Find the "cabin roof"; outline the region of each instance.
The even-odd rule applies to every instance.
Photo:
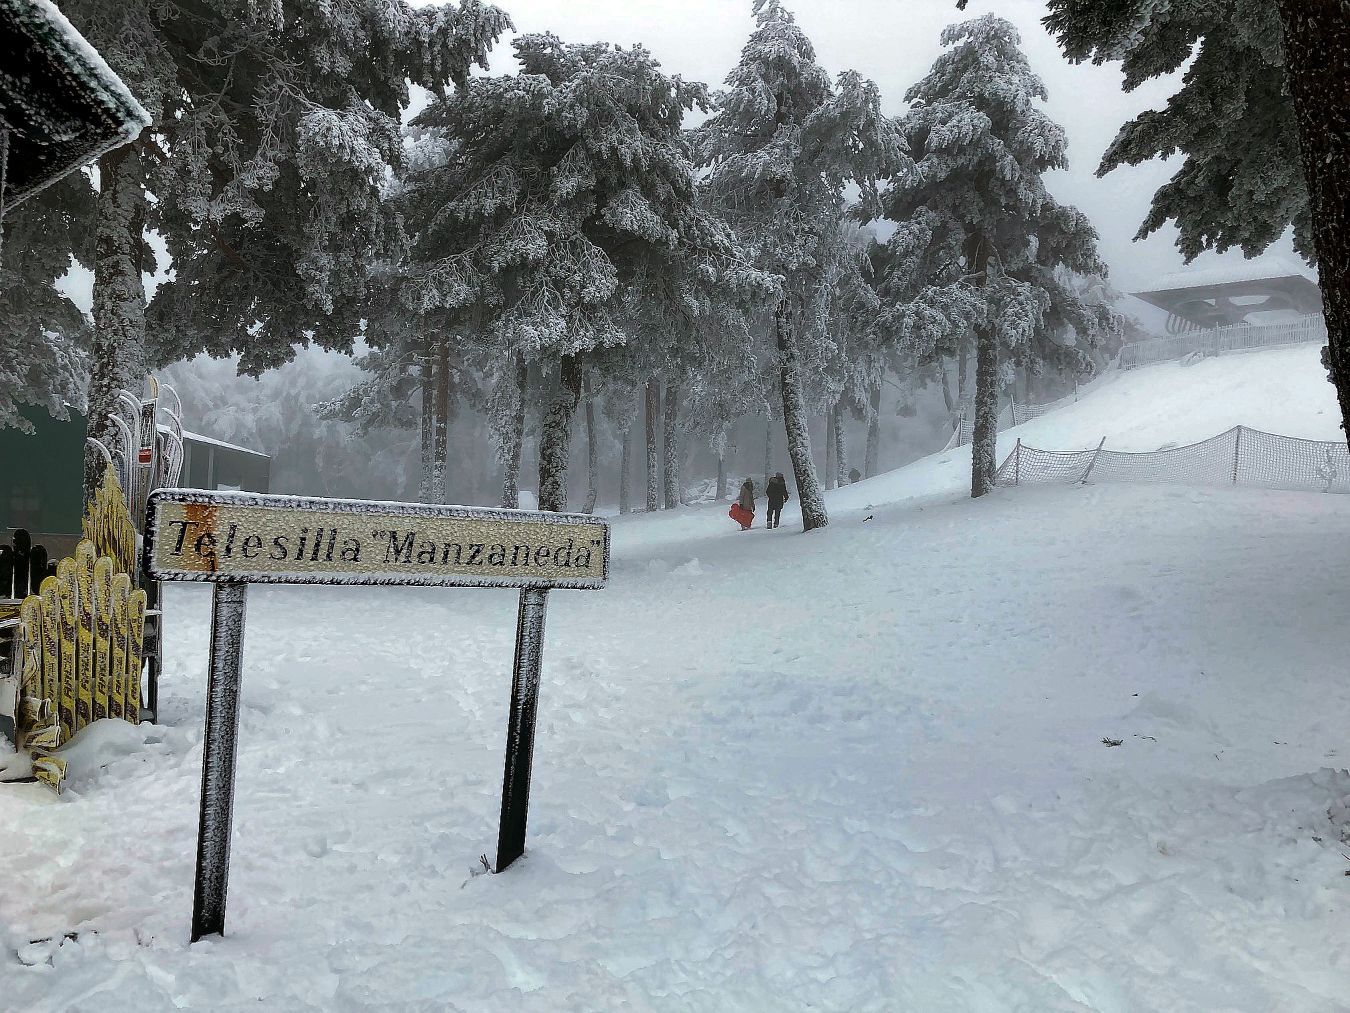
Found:
[[[149,122],[149,116],[106,62],[49,0],[0,0],[0,127],[8,127],[8,154],[3,201],[8,209],[67,174],[98,158],[105,152],[133,140]]]

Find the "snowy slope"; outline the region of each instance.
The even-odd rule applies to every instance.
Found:
[[[1320,362],[1320,346],[1306,346],[1204,359],[1191,366],[1167,363],[1126,371],[1072,405],[999,434],[998,459],[1000,463],[1019,438],[1028,445],[1047,450],[1075,450],[1093,448],[1105,436],[1107,448],[1135,453],[1199,442],[1239,424],[1281,435],[1317,440],[1343,439],[1335,393]],[[827,504],[832,511],[857,509],[876,504],[968,491],[970,483],[970,450],[969,446],[930,456],[898,470],[828,494]]]
[[[477,856],[495,845],[515,597],[493,590],[255,588],[250,595],[228,936],[188,947],[209,599],[203,587],[172,588],[163,727],[125,730],[104,748],[109,762],[60,803],[24,785],[0,791],[0,1005],[18,1010],[456,1010],[1317,1011],[1346,1010],[1349,862],[1328,808],[1349,797],[1343,622],[1349,608],[1350,497],[1260,491],[1103,486],[1006,490],[977,503],[963,497],[956,454],[835,493],[833,525],[817,533],[736,531],[715,507],[616,522],[613,586],[601,593],[555,592],[550,609],[528,854],[504,876],[476,875]],[[1194,436],[1242,422],[1305,435],[1317,408],[1295,405],[1280,419],[1226,418],[1212,404]],[[1076,446],[1103,420],[1086,414],[1082,423],[1054,422]],[[1178,436],[1131,422],[1143,447]],[[844,500],[870,485],[873,510],[850,510]],[[1215,402],[1247,381],[1210,377]]]

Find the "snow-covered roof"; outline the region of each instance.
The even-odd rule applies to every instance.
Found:
[[[1312,281],[1302,266],[1278,256],[1269,256],[1226,264],[1208,268],[1190,269],[1169,273],[1158,278],[1141,292],[1163,292],[1237,284],[1248,282],[1294,277]]]
[[[105,152],[135,139],[150,117],[104,60],[49,0],[0,0],[0,121],[9,128],[8,166],[5,179],[4,206],[8,208],[72,171],[98,158]]]
[[[214,446],[264,458],[270,458],[270,455],[263,452],[184,430],[183,435],[184,443],[192,442]],[[167,428],[160,426],[161,430]]]

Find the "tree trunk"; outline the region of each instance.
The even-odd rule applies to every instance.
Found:
[[[568,457],[571,441],[571,424],[581,398],[582,368],[576,356],[564,354],[560,363],[558,384],[541,430],[539,453],[539,509],[545,511],[560,512],[566,509],[566,485]]]
[[[97,199],[93,300],[94,336],[88,397],[88,434],[111,448],[116,444],[114,425],[107,416],[117,410],[116,391],[125,388],[139,401],[143,390],[147,366],[145,343],[145,301],[141,257],[146,210],[146,201],[139,153],[136,144],[127,144],[104,155],[100,161],[100,192]],[[85,455],[84,496],[91,500],[102,475],[102,457],[96,453]],[[125,448],[134,455],[135,448]]]
[[[820,485],[815,472],[799,373],[800,369],[793,325],[793,311],[785,299],[779,303],[775,315],[775,323],[786,437],[797,488],[797,499],[801,510],[804,532],[825,526],[829,523]]]
[[[593,514],[598,496],[598,454],[594,397],[588,381],[585,385],[585,421],[587,444],[588,490],[583,510],[587,514]]]
[[[942,391],[944,399],[944,405],[949,417],[955,417],[956,404],[954,402],[951,388],[950,379],[946,366],[944,357],[939,360],[939,366],[942,377]]]
[[[420,429],[420,473],[418,499],[422,503],[433,503],[433,480],[435,408],[435,360],[429,347],[420,357],[421,416]]]
[[[826,409],[825,444],[825,487],[827,491],[835,488],[837,481],[837,467],[835,457],[836,448],[835,429],[836,421],[832,406]]]
[[[998,362],[997,334],[991,324],[983,324],[977,329],[975,410],[972,443],[972,497],[980,497],[993,490],[996,465],[996,455],[998,400],[997,382]]]
[[[523,355],[517,355],[515,371],[516,397],[509,431],[503,477],[502,506],[509,509],[517,509],[519,505],[519,476],[522,454],[526,405],[525,397],[528,380],[528,366]]]
[[[764,486],[767,486],[770,477],[774,475],[772,458],[773,444],[773,424],[771,415],[766,422],[765,462],[764,463]]]
[[[437,342],[436,353],[436,374],[434,408],[431,483],[431,503],[447,503],[447,471],[450,392],[449,340],[442,339]]]
[[[719,504],[725,502],[728,490],[727,485],[727,478],[725,458],[725,451],[719,449],[717,459],[716,500]]]
[[[646,386],[645,414],[646,436],[646,512],[654,512],[660,508],[660,490],[658,456],[658,433],[661,411],[661,394],[659,380],[651,379]]]
[[[1309,200],[1328,337],[1323,356],[1331,380],[1336,388],[1346,434],[1350,440],[1350,71],[1350,11],[1343,0],[1278,0],[1285,38],[1286,65]]]
[[[996,465],[997,423],[999,397],[998,384],[998,335],[992,323],[983,323],[976,328],[976,376],[972,447],[972,498],[978,498],[993,490]],[[974,266],[982,287],[988,287],[989,260],[988,245],[981,235],[974,239]]]
[[[631,422],[624,430],[619,481],[619,507],[621,515],[632,512],[631,495],[631,468],[635,425]]]
[[[968,337],[964,336],[959,340],[958,349],[958,373],[957,377],[958,387],[958,404],[964,406],[968,391],[968,381],[969,341]]]
[[[664,478],[663,489],[665,509],[674,509],[680,505],[680,486],[679,469],[680,459],[677,426],[680,389],[676,383],[666,387],[663,409],[663,432]]]
[[[846,435],[845,414],[842,399],[834,404],[831,415],[833,437],[834,441],[834,457],[836,472],[836,487],[842,487],[849,484],[849,473]]]
[[[864,466],[864,476],[870,478],[878,473],[880,432],[879,417],[884,376],[884,369],[882,373],[877,379],[870,393],[870,400],[871,410],[867,438]]]

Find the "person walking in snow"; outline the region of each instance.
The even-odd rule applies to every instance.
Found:
[[[780,524],[782,508],[789,498],[786,482],[782,472],[778,472],[768,481],[765,492],[768,503],[768,509],[766,523],[767,528],[776,528]]]
[[[747,477],[743,484],[736,502],[731,509],[729,515],[740,524],[742,530],[748,530],[752,527],[755,511],[755,492],[753,480]]]

